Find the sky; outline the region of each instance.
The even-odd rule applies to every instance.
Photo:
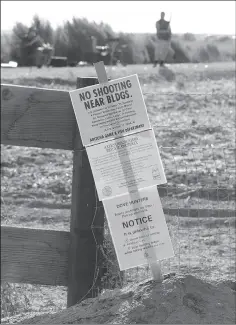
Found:
[[[155,33],[155,22],[159,19],[161,11],[165,11],[168,19],[171,15],[171,26],[173,33],[186,33],[186,32],[198,34],[235,34],[235,1],[115,1],[110,1],[1,1],[1,30],[11,30],[16,21],[21,22],[29,26],[34,15],[38,14],[40,18],[49,20],[54,28],[68,20],[71,21],[72,17],[81,18],[86,18],[90,21],[100,22],[102,21],[109,24],[115,32],[140,33]]]

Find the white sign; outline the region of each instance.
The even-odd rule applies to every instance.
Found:
[[[70,96],[79,128],[83,144],[85,146],[105,141],[109,139],[113,139],[144,130],[150,129],[151,127],[147,113],[147,111],[137,75],[132,75],[127,77],[113,80],[103,84],[95,85],[72,91],[70,91]]]
[[[120,270],[124,270],[146,264],[173,257],[174,255],[173,249],[169,233],[158,192],[156,187],[150,187],[135,193],[126,195],[125,195],[103,201],[103,203],[115,249],[119,264]]]
[[[153,130],[148,130],[121,138],[105,142],[92,146],[87,147],[87,152],[94,178],[98,194],[100,200],[106,199],[131,192],[143,188],[160,184],[166,183],[166,179],[161,159]]]

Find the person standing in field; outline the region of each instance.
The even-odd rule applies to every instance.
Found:
[[[165,13],[161,11],[161,18],[160,20],[156,22],[156,26],[157,40],[155,44],[155,53],[154,66],[155,68],[158,62],[162,67],[164,64],[167,56],[170,49],[171,36],[171,32],[170,23],[164,19],[165,17]]]

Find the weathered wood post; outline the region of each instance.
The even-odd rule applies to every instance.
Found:
[[[103,207],[96,209],[97,200],[96,197],[96,190],[92,173],[86,151],[82,144],[78,126],[75,117],[74,153],[73,158],[72,202],[71,210],[70,233],[69,261],[68,278],[68,287],[67,306],[69,307],[86,298],[92,297],[93,293],[92,286],[99,287],[101,278],[101,274],[97,274],[100,258],[98,248],[103,242],[104,212]],[[94,77],[77,78],[77,88],[81,88],[93,85],[98,83],[98,79]],[[96,277],[96,283],[93,282]],[[91,228],[92,224],[95,228]]]

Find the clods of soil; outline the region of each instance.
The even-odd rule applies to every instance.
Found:
[[[36,316],[30,314],[9,319],[5,319],[5,323],[14,323],[19,322],[23,324],[91,324],[95,323],[102,324],[136,324],[140,323],[147,324],[234,324],[236,319],[235,302],[236,282],[232,281],[213,281],[205,280],[189,275],[183,276],[173,276],[166,279],[161,283],[155,282],[151,280],[129,285],[123,288],[112,291],[106,291],[98,297],[88,299],[79,304],[64,310],[58,313]]]

